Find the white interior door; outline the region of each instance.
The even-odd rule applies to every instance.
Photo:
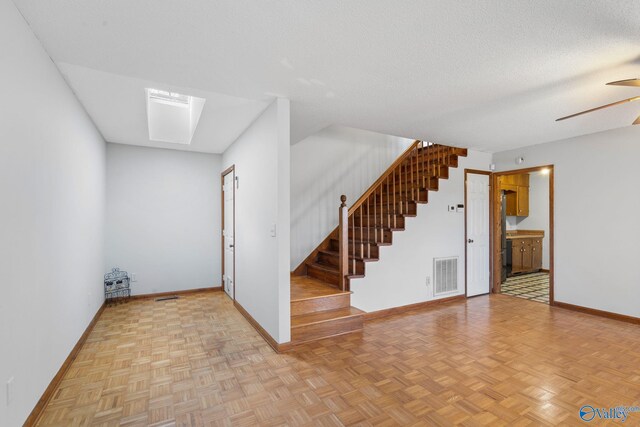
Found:
[[[489,239],[490,231],[489,214],[490,210],[489,175],[467,173],[466,192],[467,213],[466,217],[467,251],[467,296],[486,294],[490,292],[490,250]]]
[[[225,175],[223,179],[224,215],[223,243],[224,245],[224,268],[223,279],[224,291],[234,300],[234,285],[235,275],[234,267],[235,261],[234,254],[235,250],[234,235],[234,172],[230,172]]]

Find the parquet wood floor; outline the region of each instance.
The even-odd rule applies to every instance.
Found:
[[[577,416],[581,405],[608,406],[640,404],[640,328],[636,325],[582,314],[508,296],[494,295],[439,305],[430,309],[367,322],[363,333],[332,338],[300,346],[290,353],[276,355],[222,293],[201,293],[162,302],[139,300],[106,309],[46,408],[40,426],[172,426],[252,426],[307,425],[330,426],[460,425],[469,426],[586,425]],[[640,425],[640,414],[630,414],[626,425]]]

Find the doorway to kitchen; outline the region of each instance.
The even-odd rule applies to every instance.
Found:
[[[553,305],[554,299],[553,285],[554,271],[554,239],[553,218],[554,200],[553,191],[554,169],[552,165],[494,173],[492,177],[494,191],[492,202],[493,221],[492,226],[492,244],[493,292],[517,297]]]

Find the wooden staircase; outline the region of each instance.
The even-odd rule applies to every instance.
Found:
[[[449,168],[458,166],[458,157],[468,155],[465,149],[415,141],[351,207],[347,208],[346,197],[342,196],[339,211],[339,226],[292,272],[291,287],[291,343],[295,344],[362,330],[363,312],[351,306],[350,280],[365,277],[366,263],[379,261],[379,247],[392,245],[394,231],[404,231],[407,218],[417,216],[417,205],[427,203],[429,191],[438,191],[439,180],[449,178]]]

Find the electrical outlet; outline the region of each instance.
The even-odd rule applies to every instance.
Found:
[[[426,278],[426,285],[427,287],[430,286],[431,282],[431,278],[432,277],[428,276]]]
[[[7,381],[6,386],[6,402],[7,406],[11,404],[13,400],[14,390],[14,377],[12,377]]]
[[[136,273],[132,273],[131,276],[131,282],[136,282],[137,280],[137,275]]]

